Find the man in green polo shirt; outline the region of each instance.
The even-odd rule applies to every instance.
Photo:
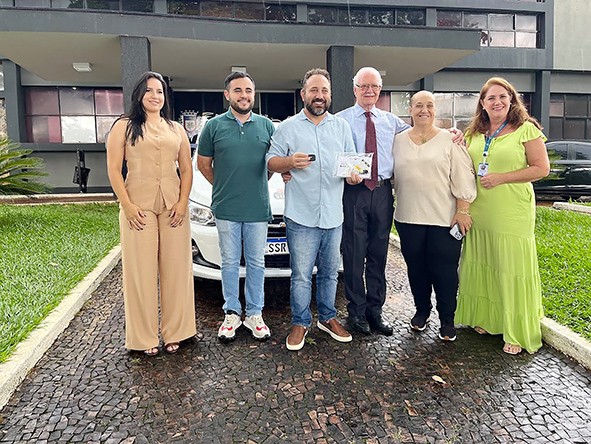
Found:
[[[233,72],[225,80],[224,95],[230,106],[227,112],[208,121],[199,139],[197,168],[213,186],[212,199],[212,210],[216,219],[222,263],[221,268],[225,318],[218,331],[218,338],[223,341],[234,340],[236,329],[243,325],[250,330],[255,339],[263,340],[270,337],[270,331],[262,317],[264,302],[264,252],[266,244],[268,223],[272,218],[268,190],[268,175],[265,158],[275,128],[269,119],[252,112],[255,99],[255,83],[248,73]],[[239,268],[243,245],[246,268],[245,292],[246,306],[245,318],[242,323],[242,306],[239,300]]]

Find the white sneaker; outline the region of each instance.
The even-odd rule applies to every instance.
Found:
[[[236,331],[242,324],[242,322],[239,315],[232,313],[226,313],[224,320],[218,331],[218,339],[225,341],[230,341],[235,339]]]
[[[270,330],[263,320],[262,315],[254,315],[252,316],[246,316],[244,320],[243,325],[251,331],[252,335],[255,339],[262,340],[268,339],[271,335]]]

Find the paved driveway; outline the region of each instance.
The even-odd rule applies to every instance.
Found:
[[[199,339],[184,346],[178,355],[150,358],[128,353],[123,349],[123,314],[120,267],[115,268],[0,413],[0,442],[163,443],[167,442],[208,443],[481,443],[512,442],[537,443],[591,443],[591,374],[546,346],[537,355],[508,356],[501,352],[502,342],[499,337],[482,337],[471,331],[460,330],[456,343],[442,343],[436,336],[438,322],[434,322],[420,335],[406,327],[413,310],[402,259],[396,250],[391,250],[388,266],[388,295],[386,314],[395,324],[395,336],[355,336],[351,344],[338,344],[314,327],[304,348],[299,352],[288,352],[283,344],[289,328],[289,287],[287,282],[268,283],[265,316],[274,336],[266,343],[257,343],[243,329],[234,344],[220,344],[215,335],[221,319],[221,290],[219,284],[196,283]],[[340,316],[346,315],[341,288],[338,299]]]

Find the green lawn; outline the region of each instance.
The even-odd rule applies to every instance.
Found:
[[[559,211],[549,208],[537,207],[536,237],[542,286],[544,310],[547,316],[568,327],[574,331],[591,340],[591,252],[588,245],[591,238],[591,216],[570,211]]]
[[[118,221],[118,207],[114,204],[86,204],[82,205],[49,205],[27,206],[0,205],[0,239],[2,247],[0,258],[0,362],[4,362],[15,347],[98,263],[119,242]]]

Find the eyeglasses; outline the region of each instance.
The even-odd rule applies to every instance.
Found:
[[[372,84],[355,84],[356,87],[362,89],[360,90],[366,91],[370,89],[370,88],[375,91],[381,89],[382,87],[382,85]]]

